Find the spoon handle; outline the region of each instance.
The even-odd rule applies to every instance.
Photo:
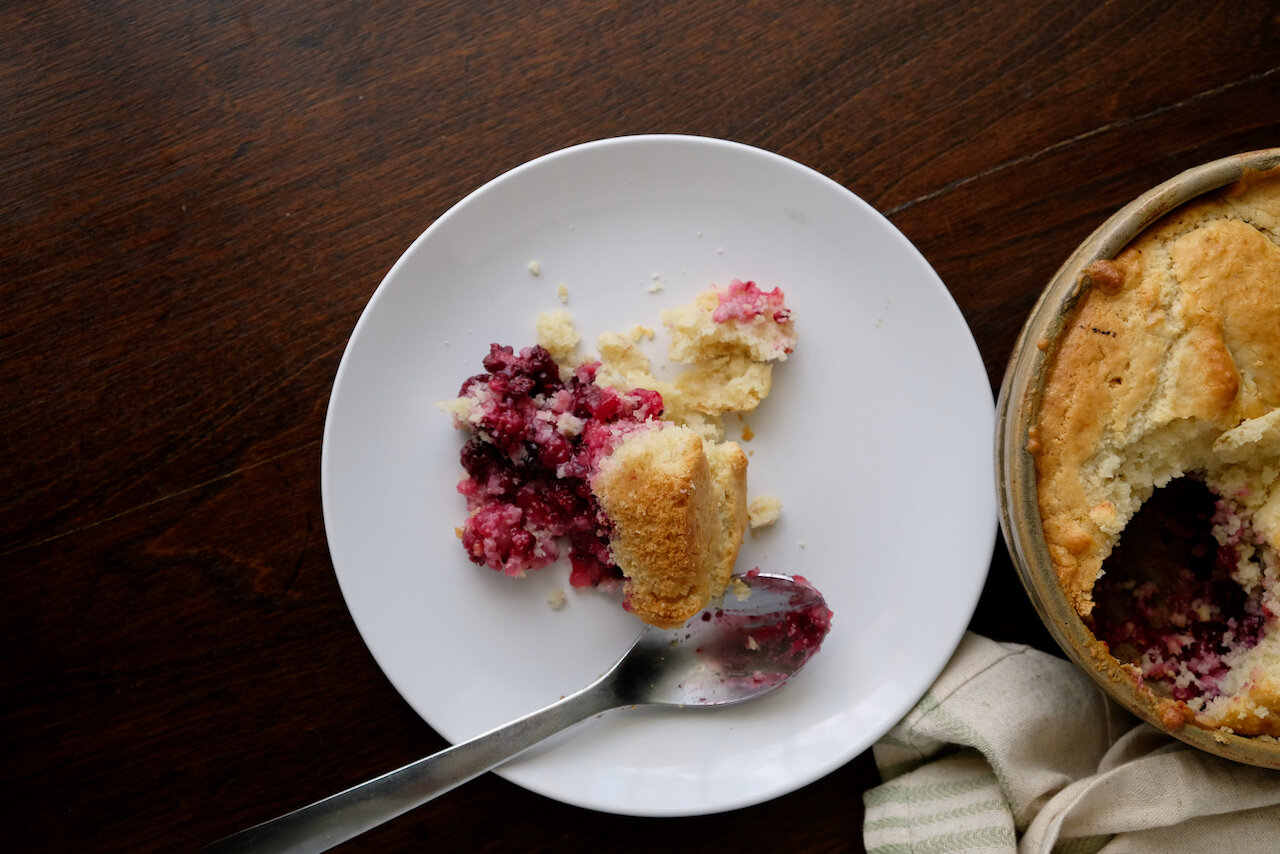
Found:
[[[296,852],[302,854],[325,851],[405,813],[511,759],[553,735],[592,716],[625,704],[612,688],[612,672],[583,689],[522,718],[289,813],[224,838],[203,848],[205,854],[246,854],[250,852]]]

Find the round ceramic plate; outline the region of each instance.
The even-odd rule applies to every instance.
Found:
[[[439,218],[390,269],[353,331],[335,381],[325,429],[322,466],[324,515],[331,552],[344,597],[367,645],[396,689],[442,736],[456,743],[541,707],[597,678],[629,645],[641,627],[612,594],[570,588],[564,563],[516,580],[469,562],[454,532],[466,513],[456,489],[462,436],[436,404],[455,395],[495,341],[520,348],[536,342],[536,315],[562,307],[571,313],[589,353],[598,334],[643,324],[660,330],[659,313],[737,277],[786,291],[800,342],[792,358],[775,368],[771,396],[747,418],[750,492],[782,499],[782,519],[746,538],[737,568],[805,575],[823,591],[835,613],[831,635],[804,672],[781,690],[751,703],[718,710],[622,710],[596,718],[498,770],[518,785],[564,802],[616,813],[654,816],[710,813],[759,803],[814,781],[866,749],[912,707],[947,662],[972,614],[991,559],[996,527],[992,464],[993,398],[975,343],[948,292],[920,254],[883,217],[840,185],[783,157],[727,141],[682,136],[637,136],[588,143],[534,160],[488,183]],[[730,417],[728,439],[741,439],[744,424]],[[562,609],[548,603],[558,590],[568,594]]]

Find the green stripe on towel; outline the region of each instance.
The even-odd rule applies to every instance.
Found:
[[[897,803],[913,803],[950,797],[994,786],[994,778],[988,774],[981,775],[944,783],[932,783],[920,785],[900,784],[888,783],[864,793],[864,804],[869,807]]]
[[[1011,826],[981,828],[965,831],[944,834],[906,843],[893,843],[868,848],[867,854],[949,854],[977,849],[1003,847],[1011,849],[1016,846],[1016,836]]]
[[[889,817],[865,822],[864,832],[869,832],[915,826],[968,817],[987,812],[1000,812],[1008,816],[1008,805],[1001,799],[994,798],[977,802],[967,806],[927,815],[917,815],[910,817]],[[1077,852],[1069,852],[1069,854],[1077,854]]]

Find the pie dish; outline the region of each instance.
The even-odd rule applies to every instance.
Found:
[[[1280,263],[1274,241],[1278,150],[1229,157],[1188,171],[1142,195],[1099,228],[1063,266],[1043,294],[1023,330],[1003,383],[998,409],[997,454],[1002,526],[1024,583],[1049,629],[1067,653],[1133,713],[1196,747],[1256,765],[1280,768],[1280,752],[1269,716],[1274,692],[1267,662],[1277,619],[1272,512],[1266,506],[1280,458],[1273,436],[1280,413],[1280,338],[1280,278],[1267,271]]]

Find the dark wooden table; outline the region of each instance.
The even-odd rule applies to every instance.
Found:
[[[1223,155],[1280,144],[1280,19],[1272,2],[711,2],[685,3],[113,2],[12,0],[0,8],[0,387],[3,391],[0,565],[4,660],[0,675],[1,850],[191,851],[203,843],[443,747],[376,668],[345,609],[327,551],[319,488],[321,435],[332,378],[355,320],[389,266],[427,225],[477,186],[524,161],[577,142],[645,131],[719,136],[776,151],[831,176],[884,213],[932,262],[971,325],[994,388],[1033,299],[1077,242],[1130,197],[1188,167]],[[489,775],[350,846],[354,851],[861,851],[861,792],[878,781],[869,753],[804,789],[750,810],[690,819],[630,819],[569,808]],[[973,630],[1051,649],[999,543]]]

